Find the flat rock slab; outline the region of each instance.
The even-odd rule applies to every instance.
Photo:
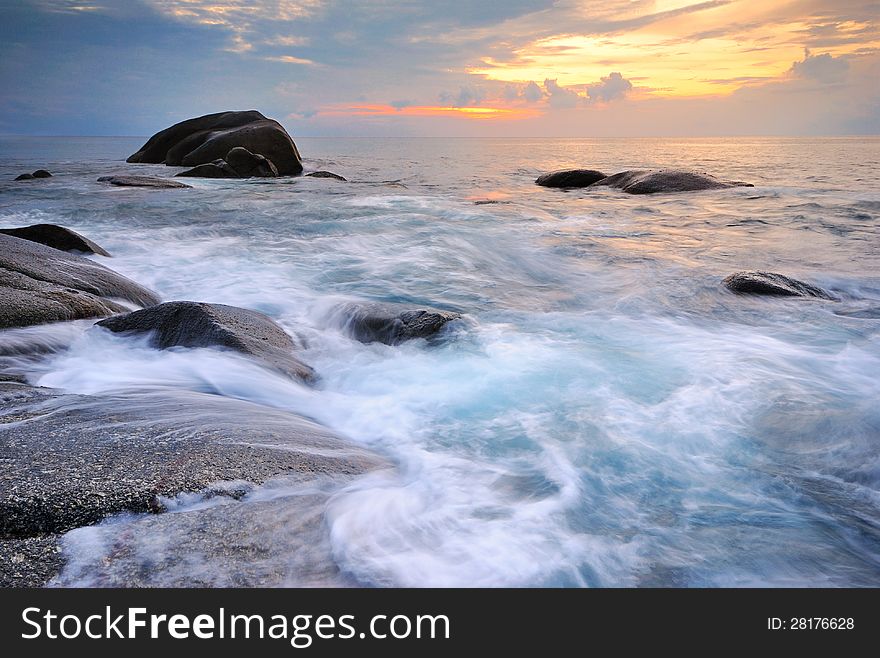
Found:
[[[560,170],[544,174],[538,177],[535,182],[539,186],[558,188],[580,188],[589,186],[607,177],[607,175],[599,171],[586,169],[571,169],[569,170]]]
[[[0,539],[26,538],[58,533],[96,522],[109,515],[121,512],[157,512],[163,509],[159,497],[199,491],[218,481],[240,480],[259,483],[279,474],[354,475],[389,466],[384,460],[301,416],[235,399],[184,391],[151,392],[102,397],[68,395],[14,383],[0,383]]]
[[[832,294],[816,286],[777,273],[758,271],[743,271],[732,274],[724,279],[723,284],[733,293],[759,295],[809,297],[830,300],[836,299]]]
[[[333,179],[338,181],[347,182],[347,179],[340,175],[327,171],[316,171],[305,174],[306,177],[323,178]]]
[[[164,189],[183,188],[190,188],[193,187],[184,183],[167,178],[135,175],[120,175],[118,176],[102,176],[97,179],[98,182],[105,182],[115,186],[134,187],[140,187]]]
[[[226,305],[184,301],[169,302],[102,321],[97,325],[114,332],[153,333],[153,345],[161,350],[177,346],[186,347],[224,347],[252,357],[266,366],[299,380],[310,381],[315,377],[313,369],[295,357],[293,353],[299,347],[293,339],[269,317],[256,311]]]
[[[93,317],[103,317],[128,310],[114,300],[121,299],[140,306],[149,306],[159,302],[158,296],[151,291],[105,267],[86,258],[27,240],[0,233],[0,329]]]
[[[410,339],[433,337],[451,321],[460,318],[461,314],[429,307],[412,306],[404,304],[373,302],[346,302],[335,307],[330,314],[330,320],[355,339],[365,343],[380,342],[390,345],[395,345]]]
[[[39,224],[18,228],[0,229],[0,233],[42,244],[63,251],[74,251],[100,255],[110,257],[109,253],[91,240],[70,229],[52,224]]]

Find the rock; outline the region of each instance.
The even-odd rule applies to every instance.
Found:
[[[278,177],[278,172],[274,164],[264,156],[254,153],[242,147],[235,147],[228,152],[225,157],[226,163],[241,177]]]
[[[348,302],[339,305],[331,311],[330,319],[355,339],[365,343],[380,342],[390,345],[395,345],[407,340],[417,338],[429,338],[441,330],[448,322],[460,318],[460,314],[427,307],[415,307],[403,304],[383,303],[369,303]]]
[[[97,178],[98,182],[104,182],[118,186],[160,188],[191,188],[192,186],[168,178],[134,175],[115,175],[113,176],[104,176]]]
[[[560,170],[541,175],[536,179],[535,183],[541,186],[557,188],[580,188],[589,186],[607,177],[607,175],[599,171],[586,169],[572,169],[570,170]]]
[[[108,515],[124,512],[163,512],[160,496],[169,497],[184,492],[198,492],[219,481],[261,482],[283,473],[353,475],[388,466],[382,459],[299,415],[235,399],[187,391],[142,392],[100,397],[68,395],[20,384],[0,383],[0,450],[5,464],[0,474],[0,539],[24,538],[58,533],[97,522]]]
[[[0,234],[0,329],[84,318],[101,317],[129,310],[114,300],[122,299],[139,306],[147,306],[159,303],[159,298],[151,291],[105,267],[88,259],[24,239]]]
[[[64,564],[57,534],[16,539],[0,540],[0,587],[40,587],[44,585],[58,573]]]
[[[47,178],[52,177],[52,174],[48,171],[44,169],[39,169],[31,173],[25,173],[21,174],[14,179],[15,181],[28,180],[42,178]]]
[[[606,186],[617,188],[631,194],[645,194],[694,191],[728,188],[738,186],[754,187],[749,183],[719,180],[709,175],[679,170],[663,170],[659,171],[639,170],[630,170],[609,176],[594,183],[591,187]]]
[[[237,172],[223,159],[218,159],[208,163],[199,165],[191,169],[177,173],[176,176],[185,177],[220,178],[240,178]]]
[[[42,244],[60,250],[96,254],[109,257],[109,253],[97,244],[72,230],[53,224],[38,224],[22,228],[0,229],[0,233]]]
[[[815,286],[793,279],[782,274],[758,271],[743,271],[732,274],[723,280],[724,285],[733,292],[740,294],[811,297],[832,300],[837,299],[828,292]]]
[[[323,178],[327,178],[334,179],[340,181],[347,182],[347,179],[337,174],[327,171],[314,171],[304,175],[308,177]]]
[[[255,358],[259,362],[288,376],[306,381],[314,380],[314,372],[311,367],[297,359],[292,353],[299,347],[293,339],[269,317],[256,311],[225,305],[183,301],[166,303],[104,320],[96,324],[113,332],[154,333],[154,345],[161,350],[177,346],[194,348],[207,347],[224,347]]]
[[[276,121],[267,118],[256,110],[242,112],[232,111],[207,115],[178,123],[152,136],[138,152],[130,156],[127,161],[131,163],[163,163],[174,166],[195,166],[210,163],[215,160],[224,158],[233,147],[243,147],[255,154],[260,154],[272,162],[280,175],[292,175],[301,173],[303,168],[299,153],[293,141],[283,127]]]

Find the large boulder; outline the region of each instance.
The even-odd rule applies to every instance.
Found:
[[[586,169],[572,169],[570,170],[560,170],[541,175],[536,179],[535,183],[540,186],[556,188],[580,188],[589,186],[607,177],[607,175],[599,171]]]
[[[159,303],[159,299],[155,293],[103,266],[83,257],[20,238],[0,234],[0,329],[93,317],[103,317],[128,310],[115,300],[119,299],[140,306],[147,306]]]
[[[292,355],[299,347],[293,339],[269,317],[256,311],[226,305],[184,301],[166,303],[101,321],[98,325],[113,332],[152,333],[154,346],[163,349],[178,346],[194,348],[205,347],[224,347],[252,357],[263,365],[291,377],[306,381],[314,380],[314,370]]]
[[[74,251],[105,256],[111,256],[108,252],[94,242],[74,231],[54,224],[38,224],[20,228],[0,229],[0,233],[38,243],[64,251]]]
[[[255,154],[262,155],[272,162],[280,175],[293,175],[301,173],[303,168],[299,153],[293,141],[285,130],[277,121],[267,118],[255,110],[241,112],[233,111],[207,115],[178,123],[152,136],[140,150],[128,158],[129,163],[162,163],[175,166],[196,166],[224,158],[231,149],[241,146]]]
[[[341,328],[352,337],[364,343],[381,342],[390,345],[396,345],[404,341],[417,338],[430,338],[436,334],[451,321],[460,318],[460,314],[429,307],[423,307],[381,302],[371,303],[347,302],[335,307],[330,314],[330,321]]]
[[[723,284],[731,291],[740,294],[750,294],[761,295],[811,297],[829,300],[836,299],[832,294],[816,286],[777,273],[758,271],[741,271],[724,278]]]
[[[193,187],[184,183],[167,178],[135,175],[111,175],[99,177],[96,181],[108,183],[115,186],[130,187],[140,187],[166,189],[177,188],[190,188]]]
[[[727,188],[739,186],[753,187],[752,184],[735,181],[722,181],[710,175],[682,170],[667,169],[658,171],[642,170],[629,170],[612,175],[593,183],[590,187],[607,186],[617,188],[627,193],[634,194],[646,194],[676,192],[696,191]]]

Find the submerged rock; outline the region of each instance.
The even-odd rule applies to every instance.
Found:
[[[788,296],[811,297],[829,300],[836,299],[832,294],[818,287],[777,273],[757,271],[743,271],[732,274],[723,280],[723,284],[731,291],[740,294],[749,294],[779,296]]]
[[[538,177],[535,182],[539,186],[558,188],[580,188],[589,186],[607,177],[607,175],[599,171],[586,169],[572,169],[570,170],[560,170],[544,174]]]
[[[224,158],[234,147],[243,147],[252,153],[262,155],[273,163],[280,175],[292,175],[301,173],[303,169],[299,152],[286,130],[276,120],[268,119],[259,112],[252,110],[222,112],[189,119],[174,125],[153,135],[139,151],[129,157],[127,161],[131,163],[162,163],[175,166],[195,166],[209,163]]]
[[[156,188],[191,188],[192,186],[168,178],[134,175],[114,175],[112,176],[102,176],[97,179],[98,182],[105,182],[117,186],[141,187]]]
[[[48,171],[44,169],[39,169],[31,173],[24,173],[17,176],[14,180],[17,181],[46,178],[52,177],[52,174]]]
[[[153,333],[153,343],[159,350],[177,346],[196,348],[203,347],[224,347],[252,357],[263,365],[295,378],[307,381],[315,379],[313,369],[292,355],[299,347],[293,339],[269,317],[256,311],[226,305],[184,301],[174,301],[100,321],[97,325],[114,332]]]
[[[219,481],[237,480],[258,483],[283,473],[353,475],[389,465],[384,460],[311,421],[291,413],[235,399],[187,391],[120,394],[108,397],[63,395],[51,390],[0,382],[0,452],[5,460],[0,482],[0,539],[23,538],[64,532],[120,512],[159,512],[165,509],[160,498],[202,490]]]
[[[710,175],[682,170],[669,170],[657,171],[643,170],[631,170],[622,172],[609,176],[594,183],[591,187],[605,186],[614,187],[631,194],[647,194],[677,192],[696,191],[727,188],[739,186],[754,187],[748,183],[732,181],[722,181]]]
[[[111,270],[86,258],[21,238],[0,234],[0,328],[20,327],[52,322],[105,316],[129,310],[114,300],[122,299],[139,306],[147,306],[159,303],[159,299],[155,293]]]
[[[308,173],[304,175],[308,177],[323,178],[328,178],[333,179],[344,182],[347,182],[347,179],[340,175],[336,174],[332,172],[322,170]]]
[[[70,229],[52,224],[38,224],[20,228],[0,229],[0,233],[42,244],[64,251],[72,251],[110,256],[108,252],[94,242]]]
[[[364,343],[381,342],[390,345],[395,345],[407,340],[418,338],[428,338],[438,333],[448,322],[460,318],[460,314],[429,307],[408,306],[404,304],[347,302],[335,307],[331,313],[331,319],[352,337]]]

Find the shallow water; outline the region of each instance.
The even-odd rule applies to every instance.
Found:
[[[290,525],[305,496],[319,504],[335,576],[316,568],[307,584],[347,584],[421,586],[621,586],[880,585],[880,319],[840,315],[880,307],[880,142],[877,138],[661,140],[296,140],[311,169],[329,169],[350,178],[348,185],[324,179],[221,181],[190,179],[194,190],[115,189],[94,182],[99,175],[124,171],[168,175],[168,167],[122,163],[143,140],[123,138],[1,138],[0,226],[59,223],[91,237],[115,256],[98,260],[158,291],[164,300],[190,299],[239,305],[268,313],[308,345],[303,357],[322,377],[316,390],[292,383],[233,355],[209,350],[158,351],[79,322],[0,333],[1,362],[36,383],[80,393],[169,388],[217,393],[305,414],[392,459],[397,471],[365,476],[331,494],[316,497],[297,483],[272,483],[238,502],[227,502],[270,548],[250,570],[289,574],[271,582],[296,583],[301,548]],[[426,303],[466,314],[437,344],[363,345],[344,336],[329,310],[346,298]],[[532,184],[539,172],[583,165],[613,173],[626,168],[687,167],[754,183],[757,187],[674,195],[630,196],[611,190],[561,192]],[[153,519],[126,517],[68,534],[69,566],[60,584],[100,584],[108,535],[148,536]],[[740,268],[776,270],[832,289],[839,302],[739,297],[722,290],[719,280]],[[147,542],[131,552],[163,566],[155,584],[183,584],[197,570],[202,584],[238,582],[210,552],[184,556],[188,542]],[[160,526],[173,539],[175,519],[203,512],[188,498]],[[42,166],[57,174],[53,179],[15,183],[4,181]],[[35,344],[42,346],[37,357],[16,354]]]

